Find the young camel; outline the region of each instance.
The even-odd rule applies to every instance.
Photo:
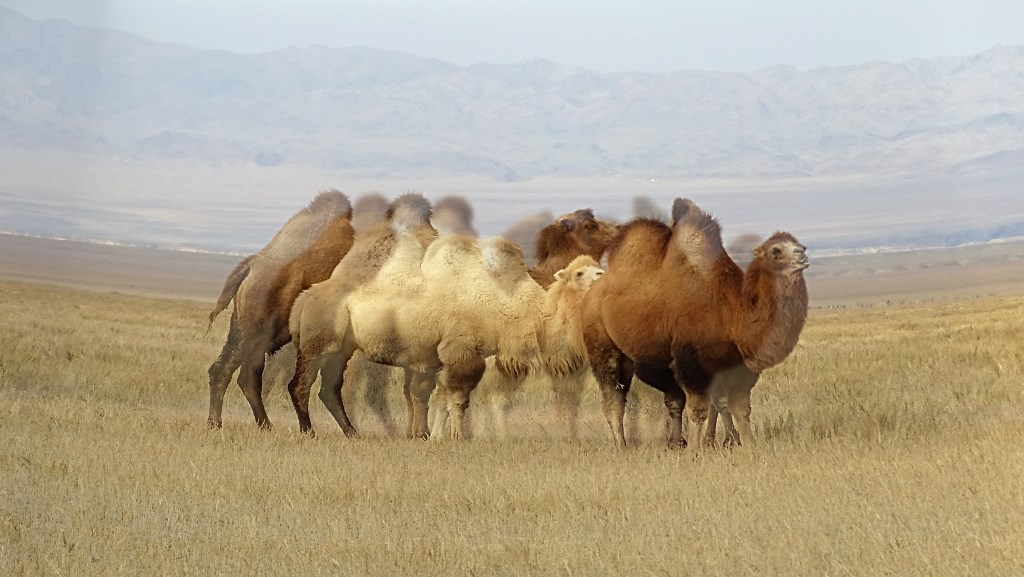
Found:
[[[233,374],[240,368],[238,383],[250,405],[257,425],[263,428],[271,427],[262,399],[263,373],[266,356],[275,352],[291,340],[288,324],[288,314],[294,301],[301,291],[328,277],[341,258],[347,253],[353,242],[352,211],[348,198],[336,189],[321,193],[304,209],[293,215],[267,245],[257,253],[242,260],[228,276],[215,306],[209,316],[210,324],[234,300],[234,305],[227,339],[219,356],[209,369],[210,389],[208,424],[211,428],[221,428],[223,399]]]
[[[718,222],[687,199],[677,199],[673,207],[673,227],[648,219],[636,219],[622,231],[611,248],[607,273],[584,298],[584,336],[592,367],[602,391],[604,413],[618,445],[625,447],[622,421],[626,395],[635,367],[640,377],[663,391],[669,415],[669,443],[680,444],[684,396],[688,442],[699,448],[711,397],[728,425],[736,417],[739,441],[753,442],[749,422],[751,389],[762,371],[784,360],[796,345],[807,311],[807,291],[802,271],[809,265],[805,249],[790,233],[778,232],[755,250],[755,257],[744,274],[723,249]]]
[[[309,392],[319,370],[321,377],[320,397],[345,434],[354,434],[354,429],[345,411],[341,395],[344,371],[351,355],[347,338],[347,319],[338,318],[350,293],[375,278],[395,250],[403,230],[424,247],[437,239],[437,233],[430,223],[431,204],[419,193],[406,193],[389,205],[385,219],[360,234],[345,257],[336,266],[328,279],[312,286],[296,299],[289,318],[290,329],[296,345],[296,370],[288,387],[297,415],[301,431],[313,434],[308,409]],[[410,388],[413,374],[406,372],[405,387]]]

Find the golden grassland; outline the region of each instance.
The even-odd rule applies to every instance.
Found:
[[[788,361],[765,374],[753,393],[756,446],[694,452],[664,449],[660,400],[640,384],[633,393],[634,447],[617,452],[598,412],[598,394],[593,388],[585,394],[581,442],[567,442],[554,420],[548,386],[528,383],[518,397],[510,439],[489,435],[480,417],[487,408],[475,403],[477,438],[467,443],[413,441],[388,437],[355,390],[345,394],[362,437],[347,440],[320,406],[312,416],[320,434],[313,440],[298,433],[292,410],[279,383],[266,390],[274,431],[259,432],[237,387],[228,391],[224,429],[206,430],[207,367],[219,351],[228,321],[220,318],[207,335],[203,303],[101,294],[29,284],[0,284],[0,575],[204,574],[455,575],[1023,575],[1024,563],[1024,296],[845,311],[812,311],[800,345]],[[405,419],[399,388],[392,382],[385,391],[399,426]]]

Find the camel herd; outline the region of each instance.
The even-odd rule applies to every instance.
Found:
[[[209,322],[234,302],[227,340],[210,370],[209,427],[220,427],[224,395],[234,372],[259,427],[271,427],[262,398],[265,359],[291,341],[296,349],[296,367],[288,389],[302,432],[314,434],[309,411],[310,391],[318,375],[321,381],[319,397],[346,435],[356,434],[342,400],[346,369],[357,350],[370,362],[402,369],[408,413],[407,436],[466,438],[466,414],[471,394],[485,376],[507,396],[529,375],[551,380],[559,416],[575,437],[578,399],[591,373],[601,389],[603,412],[618,446],[625,446],[623,422],[627,393],[634,376],[665,394],[669,446],[713,444],[718,416],[722,416],[726,443],[751,443],[750,392],[762,371],[783,361],[795,347],[807,314],[807,291],[802,272],[808,265],[806,249],[790,233],[778,232],[753,250],[753,259],[743,271],[723,248],[719,222],[687,199],[677,199],[667,220],[648,202],[642,216],[622,226],[600,220],[588,208],[511,230],[506,236],[478,240],[471,225],[472,209],[462,198],[447,197],[432,204],[419,193],[407,193],[388,203],[379,196],[363,197],[354,207],[343,193],[333,190],[320,193],[308,206],[293,216],[261,251],[242,260],[228,276]],[[428,400],[435,396],[434,422],[428,423]],[[533,267],[528,266],[523,245],[533,246]]]

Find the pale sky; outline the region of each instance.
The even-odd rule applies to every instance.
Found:
[[[0,4],[36,19],[61,18],[77,24],[128,31],[153,39],[246,54],[314,44],[338,47],[361,45],[436,58],[462,66],[478,62],[511,63],[535,57],[601,71],[669,71],[682,69],[748,71],[780,63],[803,68],[972,54],[999,44],[1024,45],[1024,0],[502,0],[0,0]]]

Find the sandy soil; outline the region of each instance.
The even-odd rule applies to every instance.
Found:
[[[862,306],[991,295],[1024,293],[1024,245],[1023,241],[985,245],[895,253],[818,258],[811,254],[812,265],[807,274],[812,307]],[[230,255],[178,252],[37,238],[0,234],[0,279],[74,287],[98,291],[187,299],[214,302],[225,278],[241,257]]]

